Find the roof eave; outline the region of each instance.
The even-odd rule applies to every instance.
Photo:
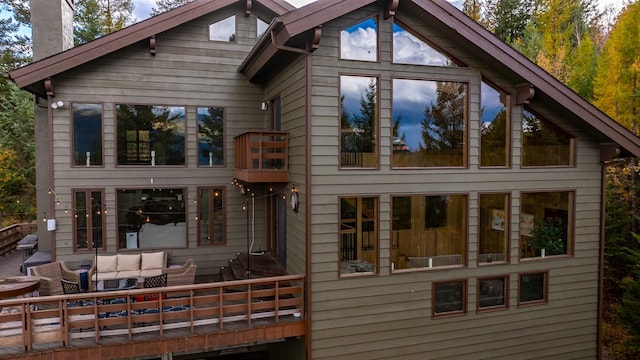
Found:
[[[554,77],[529,60],[523,55],[502,41],[451,5],[437,0],[414,0],[414,3],[425,11],[429,13],[448,27],[470,41],[474,42],[476,46],[490,56],[501,62],[513,71],[519,74],[535,87],[537,91],[543,92],[556,101],[565,108],[573,112],[586,123],[615,142],[629,153],[640,157],[640,139],[623,126],[608,116],[577,94],[571,90]]]
[[[74,68],[85,63],[118,50],[185,23],[221,8],[237,3],[239,0],[196,0],[189,3],[95,40],[14,70],[8,72],[8,76],[20,87],[33,92],[34,89],[42,88],[36,84],[55,75]],[[280,0],[268,0],[260,4],[276,14],[281,15],[296,8]]]

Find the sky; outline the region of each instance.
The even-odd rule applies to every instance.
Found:
[[[141,20],[148,17],[150,13],[152,8],[155,4],[155,0],[133,0],[136,8],[134,12],[137,18]],[[624,0],[597,0],[602,8],[608,5],[612,4],[616,6],[616,9],[620,9],[622,4]],[[300,7],[313,2],[316,0],[284,0],[296,7]],[[462,0],[447,0],[454,3],[462,3]]]

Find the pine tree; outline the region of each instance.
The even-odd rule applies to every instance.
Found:
[[[157,8],[155,6],[152,10],[151,15],[154,16],[172,9],[186,4],[194,0],[156,0],[156,4]]]

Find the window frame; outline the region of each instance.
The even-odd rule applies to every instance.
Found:
[[[483,76],[480,82],[480,104],[479,102],[480,109],[478,113],[480,114],[480,125],[478,130],[479,146],[479,168],[498,168],[500,169],[505,168],[512,168],[513,164],[513,152],[512,145],[513,141],[512,122],[513,116],[512,95],[496,84],[487,78]],[[505,126],[505,157],[506,165],[482,165],[482,148],[483,141],[482,130],[483,126],[481,114],[482,112],[482,83],[484,83],[500,94],[505,96],[506,123]]]
[[[443,318],[464,315],[466,315],[468,311],[468,302],[467,298],[468,294],[468,283],[467,279],[450,279],[452,280],[438,281],[432,281],[431,314],[432,318]],[[437,287],[440,285],[455,284],[460,282],[461,286],[461,300],[460,298],[461,305],[461,309],[457,310],[442,312],[437,312],[436,307],[438,306],[437,301]]]
[[[197,141],[196,148],[196,159],[197,167],[201,168],[208,167],[214,167],[223,168],[227,166],[226,155],[227,157],[226,144],[226,127],[227,107],[221,106],[197,106],[195,110],[196,112],[196,137]],[[208,109],[213,108],[222,109],[222,131],[221,135],[222,142],[221,146],[222,152],[222,164],[214,164],[210,163],[202,164],[200,161],[200,122],[199,113],[200,109]]]
[[[140,247],[140,240],[139,236],[136,238],[138,243],[137,247],[132,249],[138,251],[143,251],[153,249],[187,249],[189,242],[189,224],[187,200],[188,192],[187,187],[173,186],[160,188],[151,186],[147,187],[141,187],[131,186],[129,187],[115,187],[115,194],[116,210],[115,220],[116,247],[117,251],[129,250],[126,245],[126,237],[127,229],[124,230],[125,238],[121,238],[121,225],[128,226],[133,230],[133,227],[129,221],[121,223],[120,220],[121,213],[127,215],[133,213],[131,207],[127,209],[120,202],[119,193],[127,191],[142,191],[142,196],[146,190],[154,194],[157,189],[159,192],[180,190],[182,200],[178,200],[178,194],[176,194],[176,201],[182,201],[184,209],[184,243],[180,246],[160,247],[162,246],[144,247]],[[134,206],[140,209],[135,211],[135,215],[144,216],[142,211],[144,204],[139,206]],[[140,222],[143,223],[137,227],[136,231],[139,235],[140,230],[145,223],[151,223],[148,219]],[[119,245],[124,242],[124,246]],[[178,215],[183,212],[177,212]],[[141,199],[139,203],[143,201]],[[170,223],[175,221],[170,221]]]
[[[393,141],[394,141],[393,130],[390,137],[391,142],[389,145],[392,149],[390,157],[390,168],[393,170],[417,170],[456,169],[468,169],[470,162],[470,113],[471,81],[467,79],[452,80],[450,77],[444,78],[434,78],[428,77],[426,78],[414,77],[395,76],[391,78],[391,125],[392,131],[394,126],[395,116],[395,110],[396,106],[394,92],[395,87],[394,83],[396,80],[401,81],[415,81],[436,83],[463,84],[465,87],[465,96],[462,123],[463,121],[464,132],[462,139],[463,144],[461,157],[462,163],[459,165],[420,165],[402,166],[398,165],[393,152]],[[424,114],[424,108],[420,113]]]
[[[367,276],[375,276],[379,274],[380,270],[380,195],[354,195],[352,196],[338,196],[338,209],[337,213],[338,217],[337,229],[338,235],[337,243],[338,277],[343,278]],[[365,262],[367,260],[357,259],[363,257],[357,255],[359,251],[367,251],[363,249],[362,234],[362,227],[363,223],[360,209],[363,199],[373,199],[375,202],[375,217],[373,220],[374,231],[376,238],[373,244],[375,253],[374,258],[375,262],[373,271],[351,272],[342,272],[342,262],[347,260],[342,260],[342,226],[343,222],[342,213],[342,203],[343,199],[355,199],[357,204],[355,217],[356,227],[356,257],[355,261],[360,261]]]
[[[504,310],[509,308],[509,286],[510,278],[509,274],[502,274],[504,275],[486,276],[478,277],[476,285],[477,292],[476,301],[476,313],[489,312],[499,310]],[[481,282],[487,280],[496,280],[501,278],[503,281],[503,304],[499,305],[481,306]]]
[[[571,168],[577,166],[577,155],[576,136],[556,124],[547,117],[542,115],[531,107],[524,104],[521,109],[520,132],[521,142],[520,165],[521,168]],[[569,164],[549,165],[524,165],[525,155],[525,134],[524,130],[525,112],[529,112],[551,129],[569,138],[569,152],[568,156]]]
[[[548,258],[569,257],[574,256],[575,248],[575,241],[576,221],[575,217],[576,205],[576,189],[562,189],[559,190],[524,191],[520,192],[520,203],[518,229],[518,248],[519,260],[524,262],[531,261],[540,261]],[[525,256],[525,250],[530,250],[528,246],[525,246],[527,241],[532,238],[532,234],[530,235],[523,234],[523,214],[531,214],[524,211],[525,202],[523,201],[523,197],[530,194],[552,194],[554,193],[567,193],[567,222],[566,247],[566,253],[560,254],[547,254],[543,255]],[[529,231],[533,231],[536,219],[535,214],[532,219],[534,223]],[[554,209],[543,206],[543,209]]]
[[[404,66],[426,66],[442,68],[451,68],[451,66],[443,66],[420,64],[407,63],[395,62],[394,58],[395,50],[395,43],[393,33],[393,25],[396,24],[400,27],[419,40],[423,42],[441,55],[448,58],[453,64],[453,68],[458,67],[468,67],[465,63],[442,48],[442,47],[427,39],[427,36],[421,34],[406,22],[402,21],[398,16],[394,16],[392,24],[391,57],[391,63],[394,64]]]
[[[517,307],[524,307],[540,305],[547,304],[548,302],[549,273],[547,269],[546,271],[535,271],[518,273],[518,294],[517,299],[518,303]],[[531,275],[543,275],[543,280],[542,299],[531,300],[527,301],[522,301],[522,291],[523,287],[522,285],[523,281],[522,280],[523,276],[529,276]]]
[[[343,61],[359,61],[367,63],[378,63],[381,61],[380,56],[380,46],[381,42],[380,35],[380,27],[381,23],[379,15],[372,15],[353,22],[348,26],[338,28],[338,39],[339,43],[338,48],[338,60]],[[359,59],[355,59],[347,58],[343,57],[343,49],[342,32],[366,22],[372,19],[376,25],[376,53],[375,60]]]
[[[227,245],[226,223],[227,225],[226,216],[227,209],[226,205],[227,195],[225,186],[204,186],[196,188],[196,195],[194,195],[194,200],[196,204],[197,247],[216,246],[223,246]],[[215,193],[218,189],[221,192],[222,202],[220,211],[222,216],[222,220],[221,231],[222,241],[205,243],[201,241],[202,237],[201,222],[203,218],[201,211],[200,202],[202,191],[209,191],[208,200],[210,203],[216,197]],[[214,211],[209,211],[208,218],[208,223],[213,225],[215,216],[215,203],[214,205]],[[209,227],[209,237],[215,234],[215,227]],[[214,240],[215,236],[213,236]]]
[[[224,17],[216,21],[209,23],[207,27],[208,41],[212,42],[225,43],[237,43],[238,35],[238,23],[237,19],[238,17],[235,13]],[[228,40],[212,39],[212,26],[219,23],[231,18],[233,18],[234,26],[233,40]]]
[[[106,250],[106,215],[107,209],[106,204],[105,189],[101,188],[76,188],[71,190],[72,194],[72,210],[74,215],[72,221],[73,252],[91,252],[99,250]],[[94,245],[94,230],[93,217],[86,215],[87,221],[86,231],[87,241],[87,248],[78,248],[78,213],[79,209],[76,206],[78,193],[85,193],[85,208],[82,210],[87,213],[89,208],[92,214],[93,212],[93,208],[100,209],[95,211],[101,212],[101,228],[100,232],[102,239],[100,239],[101,245],[96,248]],[[95,207],[93,204],[92,197],[92,193],[100,193],[101,201]],[[88,231],[90,227],[92,231]]]
[[[104,141],[104,109],[105,107],[104,102],[72,102],[69,107],[71,123],[71,133],[72,145],[70,149],[71,166],[76,168],[83,167],[103,168],[105,166]],[[100,147],[101,151],[99,164],[86,163],[86,154],[85,157],[85,163],[77,162],[75,154],[76,150],[76,144],[75,139],[76,132],[75,125],[76,121],[75,114],[75,105],[97,105],[100,109],[100,130],[101,142]]]
[[[510,263],[510,251],[511,235],[510,237],[512,226],[511,222],[512,206],[511,208],[512,194],[509,192],[480,192],[478,195],[477,205],[478,203],[478,241],[477,262],[478,266],[486,266]],[[486,220],[492,224],[488,227],[488,231],[502,231],[504,235],[504,260],[490,261],[480,261],[481,250],[483,241],[482,223]],[[504,222],[503,229],[501,230],[494,228],[493,219],[494,213],[484,215],[489,217],[485,219],[483,215],[482,196],[491,196],[493,195],[501,195],[505,196],[504,203],[504,209],[494,208],[488,208],[492,210],[503,210]],[[486,253],[489,254],[496,254],[494,253]]]
[[[188,167],[188,155],[189,135],[187,130],[189,125],[188,108],[186,105],[160,105],[131,103],[114,103],[113,108],[114,113],[115,135],[115,167]],[[139,161],[139,163],[120,163],[121,152],[120,149],[121,141],[125,147],[123,150],[125,158],[128,156],[127,144],[130,142],[127,139],[127,132],[136,131],[137,145],[142,143],[139,139],[140,132],[151,131],[147,129],[119,129],[118,106],[144,106],[165,108],[181,108],[184,114],[183,125],[183,143],[182,150],[183,162],[180,164],[159,164],[155,161],[152,154],[154,145],[150,140],[147,143],[149,154],[149,158],[148,162]],[[138,157],[142,154],[139,146],[136,153]],[[168,153],[167,149],[165,147],[165,153]],[[124,134],[119,133],[124,130]],[[123,141],[120,136],[124,137]]]
[[[448,264],[440,265],[431,263],[433,261],[425,262],[434,258],[438,258],[436,254],[425,256],[416,256],[416,263],[422,262],[424,266],[411,267],[410,262],[413,257],[402,251],[403,246],[399,238],[391,241],[393,245],[390,250],[391,256],[391,274],[400,273],[422,271],[428,271],[457,268],[463,268],[468,266],[469,256],[469,227],[470,195],[467,193],[430,193],[424,194],[420,194],[393,194],[390,199],[391,209],[390,230],[392,238],[400,236],[396,232],[393,219],[395,218],[393,203],[395,198],[410,198],[411,208],[411,217],[417,216],[423,223],[419,221],[415,224],[412,220],[410,229],[403,230],[409,230],[410,234],[409,238],[415,238],[414,232],[419,231],[425,232],[432,230],[434,237],[439,228],[426,228],[427,204],[426,198],[443,197],[449,198],[453,196],[463,198],[465,202],[464,207],[466,214],[464,217],[460,217],[464,222],[463,226],[459,229],[463,234],[461,237],[461,243],[457,244],[462,247],[461,253],[445,254],[440,255],[460,255],[461,259],[459,264]],[[395,265],[395,258],[401,253],[406,262],[406,267],[398,266]],[[413,215],[413,209],[422,209],[422,214]],[[414,198],[425,198],[422,205],[419,201],[414,203]],[[426,235],[418,235],[418,237],[426,239]],[[411,243],[409,248],[414,247]],[[425,264],[431,264],[431,267]],[[398,243],[396,247],[394,243]]]
[[[381,155],[380,136],[381,129],[380,118],[380,76],[376,74],[370,74],[342,73],[342,72],[338,74],[339,88],[339,99],[343,98],[342,97],[342,77],[351,77],[375,79],[376,90],[375,119],[374,118],[375,124],[372,128],[375,133],[372,139],[374,143],[373,150],[375,151],[372,153],[361,152],[361,154],[372,154],[371,158],[376,161],[374,166],[351,166],[343,164],[343,140],[344,130],[342,126],[343,102],[339,100],[338,108],[339,109],[338,122],[339,143],[338,150],[338,164],[339,170],[376,170],[380,168],[380,159]]]

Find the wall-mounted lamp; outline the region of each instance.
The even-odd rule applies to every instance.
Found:
[[[268,110],[269,106],[268,102],[262,102],[261,105],[261,110],[265,111]]]
[[[51,108],[53,109],[62,108],[64,106],[64,102],[62,100],[58,100],[51,103]]]

